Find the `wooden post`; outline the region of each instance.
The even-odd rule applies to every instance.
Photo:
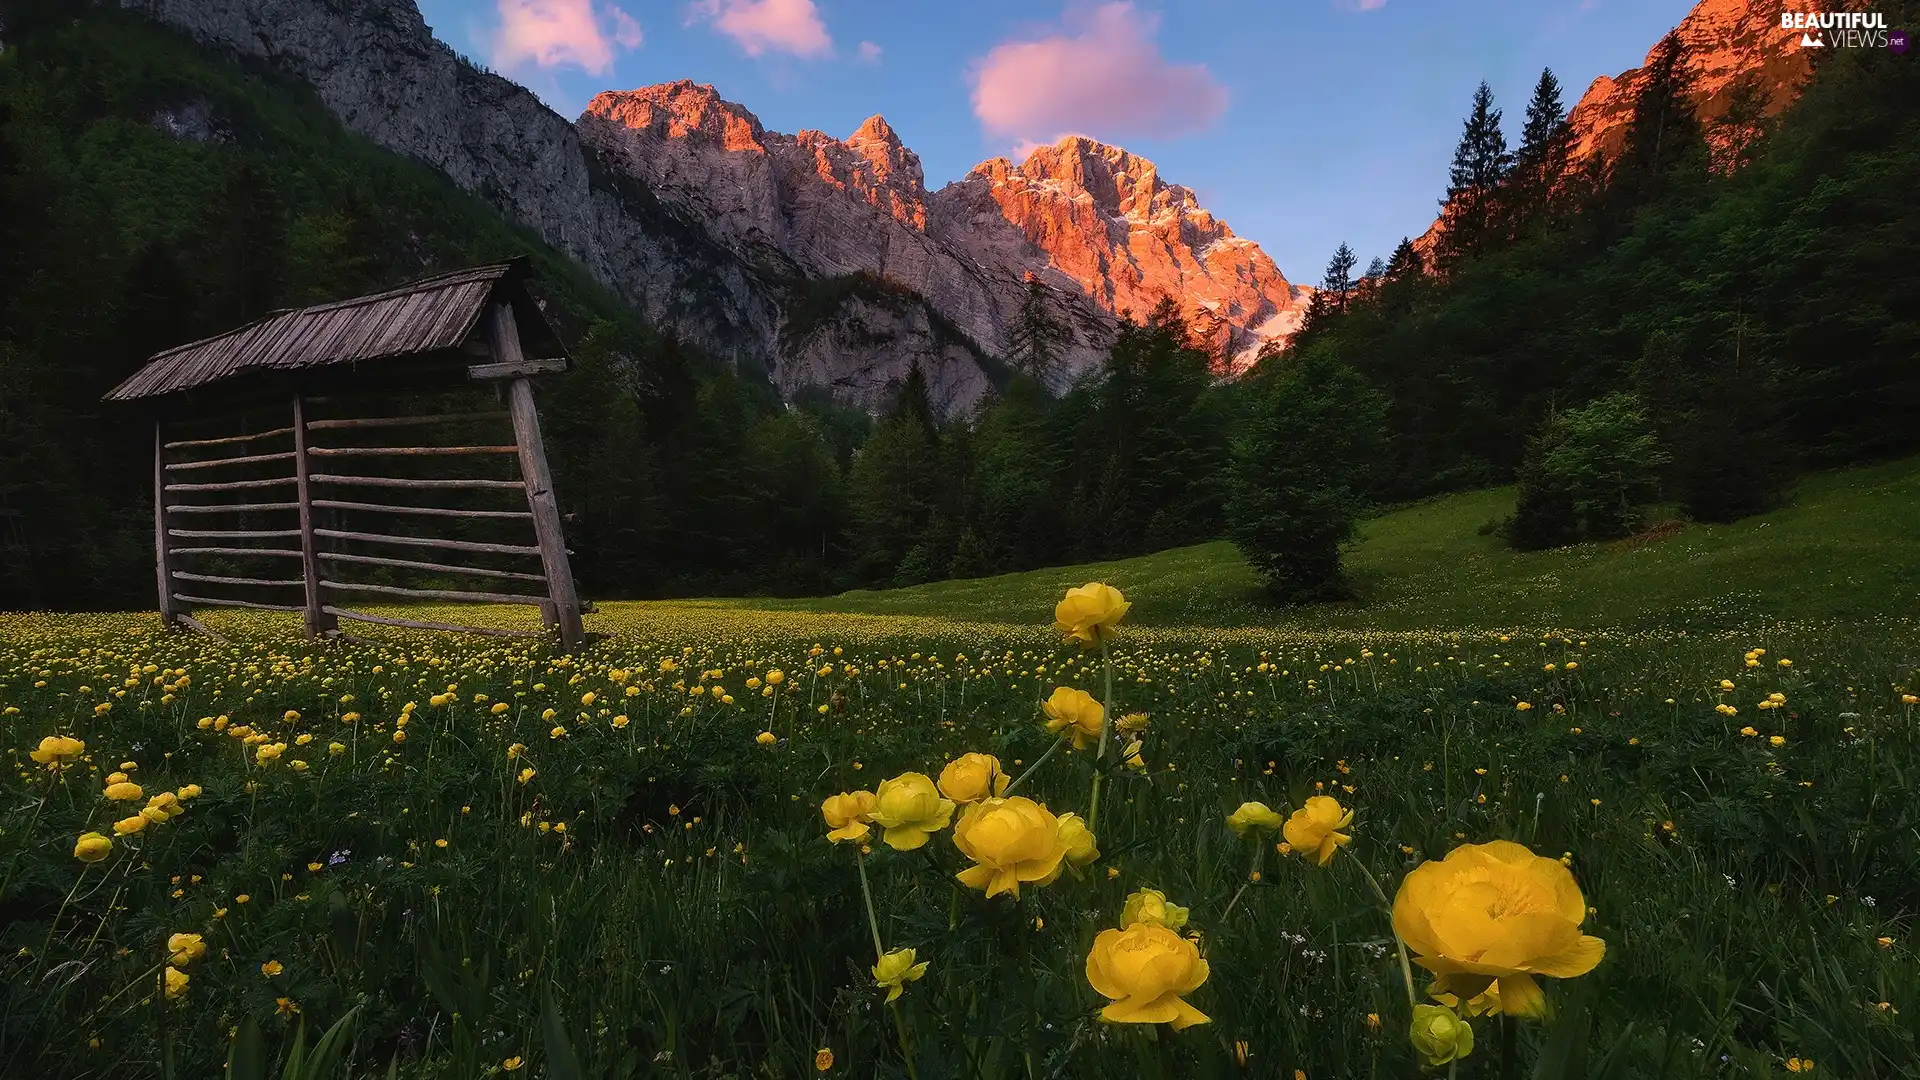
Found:
[[[550,596],[553,619],[566,649],[580,646],[584,637],[580,606],[571,571],[551,475],[544,448],[530,382],[524,374],[510,380],[508,394],[519,461]],[[525,363],[511,308],[505,303],[494,305],[488,317],[489,342],[494,361],[505,366]]]
[[[299,524],[301,539],[301,557],[305,592],[304,623],[307,636],[312,639],[338,627],[337,617],[326,610],[321,592],[310,478],[310,453],[303,398],[296,393],[293,404],[293,427]]]
[[[154,429],[154,497],[156,564],[158,591],[158,610],[166,629],[178,627],[179,610],[173,598],[170,541],[168,533],[165,453],[162,423],[156,418]]]

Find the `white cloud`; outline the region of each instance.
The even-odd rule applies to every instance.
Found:
[[[832,41],[812,0],[698,0],[689,7],[689,22],[709,20],[715,29],[733,39],[748,56],[757,57],[770,51],[785,52],[804,57],[824,56],[832,53]]]
[[[857,51],[859,58],[864,62],[878,64],[883,54],[883,48],[875,42],[863,40],[858,44]]]
[[[501,22],[493,40],[492,63],[506,70],[528,63],[543,68],[573,65],[593,74],[606,74],[612,67],[616,45],[627,50],[639,47],[643,37],[640,23],[622,9],[608,3],[597,14],[590,0],[495,0]]]

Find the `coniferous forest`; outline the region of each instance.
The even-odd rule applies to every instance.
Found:
[[[11,3],[0,62],[0,608],[112,608],[145,603],[151,588],[150,433],[98,399],[153,352],[288,307],[354,295],[451,267],[532,252],[545,299],[576,359],[575,373],[545,389],[549,440],[583,589],[599,598],[722,593],[798,594],[926,581],[1128,554],[1230,536],[1283,600],[1340,596],[1339,548],[1369,508],[1453,490],[1519,482],[1518,510],[1503,527],[1515,546],[1537,547],[1630,534],[1656,504],[1701,521],[1735,520],[1788,500],[1798,471],[1909,453],[1920,447],[1920,206],[1920,68],[1874,50],[1831,50],[1792,107],[1769,116],[1757,86],[1705,126],[1690,110],[1678,38],[1664,43],[1638,100],[1624,149],[1609,167],[1571,161],[1560,85],[1546,72],[1516,125],[1484,86],[1473,98],[1444,196],[1446,224],[1430,251],[1408,242],[1364,271],[1345,245],[1332,259],[1301,334],[1239,379],[1194,345],[1170,305],[1134,314],[1100,368],[1054,393],[1061,330],[1030,304],[994,398],[971,415],[938,416],[917,376],[874,418],[814,393],[783,404],[765,377],[682,348],[564,260],[429,170],[348,135],[301,86],[206,53],[172,33],[117,12]]]

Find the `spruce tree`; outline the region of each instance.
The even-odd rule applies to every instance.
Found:
[[[1296,347],[1302,347],[1315,335],[1326,328],[1333,317],[1345,311],[1355,289],[1352,273],[1358,258],[1347,243],[1343,242],[1332,257],[1317,289],[1311,298],[1299,329],[1293,337],[1292,344]]]
[[[1494,208],[1498,189],[1513,162],[1501,126],[1502,112],[1494,107],[1492,90],[1484,81],[1478,87],[1451,165],[1448,191],[1444,202],[1446,223],[1439,241],[1443,265],[1480,254],[1492,244],[1495,225]]]
[[[1543,69],[1528,105],[1520,149],[1516,155],[1509,204],[1512,231],[1517,232],[1528,223],[1547,215],[1560,188],[1569,163],[1570,139],[1561,85],[1551,69]]]
[[[1700,124],[1691,99],[1691,78],[1687,45],[1677,32],[1670,32],[1655,49],[1646,68],[1622,150],[1609,183],[1609,193],[1617,216],[1654,198],[1670,187],[1677,176],[1703,166],[1704,146]]]
[[[1045,384],[1071,340],[1070,331],[1052,312],[1046,287],[1036,278],[1028,277],[1019,312],[1009,333],[1008,346],[1008,360],[1017,371]]]

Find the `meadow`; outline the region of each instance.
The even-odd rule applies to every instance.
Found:
[[[12,766],[2,785],[0,1074],[54,1078],[239,1076],[858,1077],[1635,1077],[1920,1077],[1920,967],[1911,936],[1920,898],[1920,735],[1911,608],[1878,588],[1829,597],[1849,617],[1789,619],[1706,590],[1702,616],[1555,631],[1536,624],[1311,629],[1302,618],[1206,621],[1148,575],[1076,569],[1143,597],[1100,649],[1075,644],[1052,626],[1062,588],[1021,575],[971,586],[1001,596],[1002,610],[835,611],[747,601],[608,604],[588,624],[601,638],[573,656],[534,643],[394,632],[308,645],[278,615],[209,615],[224,640],[162,631],[154,615],[0,615],[0,741]],[[1570,874],[1605,953],[1583,973],[1541,978],[1548,1016],[1464,1015],[1476,1035],[1466,1056],[1435,1066],[1433,1032],[1417,1047],[1389,902],[1421,865],[1499,839],[1543,856],[1535,875]],[[938,821],[947,765],[967,753],[995,754],[1017,797],[1091,821],[1094,845],[1011,870],[1019,895],[987,895],[992,840],[965,801]],[[1160,1005],[1115,1023],[1115,942],[1124,917],[1161,958],[1121,978],[1179,984],[1181,1031]],[[1084,690],[1129,730],[1076,748],[1046,708],[1060,687]],[[889,827],[885,781],[915,772],[942,782],[918,829]],[[1329,796],[1354,815],[1325,865],[1305,855],[1326,832],[1272,827]],[[899,999],[875,983],[876,946],[928,965],[889,968]],[[1461,512],[1429,544],[1472,544],[1477,512]],[[1424,1010],[1432,977],[1416,958],[1409,981]],[[880,812],[830,798],[879,789]],[[1235,819],[1247,800],[1276,813]],[[1635,556],[1587,548],[1587,561]]]

